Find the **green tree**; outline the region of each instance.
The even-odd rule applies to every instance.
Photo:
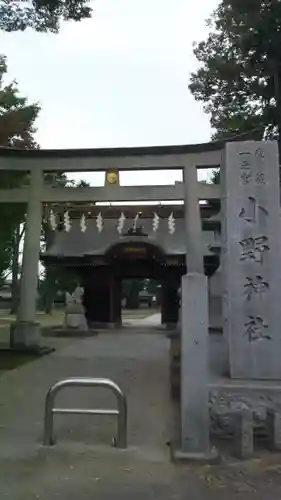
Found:
[[[31,28],[41,32],[58,32],[59,30],[61,21],[80,21],[91,16],[92,11],[89,0],[0,0],[0,29],[10,32],[13,31],[22,31],[28,28]]]
[[[16,82],[5,84],[4,80],[7,73],[6,57],[0,56],[0,147],[7,147],[28,149],[37,148],[38,146],[34,138],[35,129],[34,124],[40,109],[37,104],[29,104],[27,98],[20,95]],[[24,223],[25,217],[25,207],[20,205],[0,204],[0,277],[2,280],[11,264],[15,251],[18,252],[18,246],[22,231],[18,228]],[[28,182],[28,177],[25,173],[21,173],[8,171],[2,171],[0,178],[0,188],[5,188],[16,187]]]
[[[210,30],[207,40],[195,44],[194,53],[200,64],[198,71],[192,74],[189,88],[197,100],[203,103],[205,111],[210,115],[210,121],[214,131],[213,139],[222,139],[240,135],[244,138],[259,139],[263,137],[280,137],[281,119],[281,0],[222,0],[208,22]]]
[[[143,290],[145,285],[145,280],[143,279],[127,279],[122,282],[122,290],[123,298],[124,296],[127,300],[127,308],[132,309],[137,309],[139,306],[139,292]]]

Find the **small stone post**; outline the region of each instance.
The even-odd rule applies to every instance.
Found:
[[[254,449],[254,440],[253,417],[253,412],[250,410],[244,410],[233,415],[234,435],[234,456],[241,460],[245,460],[249,459],[253,457]]]
[[[18,348],[31,348],[38,347],[40,342],[40,326],[36,321],[37,288],[38,280],[38,273],[40,249],[40,243],[42,216],[42,204],[41,200],[43,187],[44,174],[40,168],[33,168],[30,173],[30,188],[29,186],[30,195],[27,210],[27,214],[23,254],[21,279],[20,288],[20,303],[16,322],[11,328],[11,347]]]
[[[280,410],[273,408],[268,408],[266,412],[266,421],[267,441],[268,449],[272,451],[281,451],[281,415]]]

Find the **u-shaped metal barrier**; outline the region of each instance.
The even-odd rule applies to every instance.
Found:
[[[127,448],[127,404],[126,397],[117,384],[108,379],[98,378],[70,378],[59,381],[50,388],[46,396],[45,403],[44,432],[44,437],[43,444],[47,446],[51,446],[55,444],[54,433],[54,414],[76,414],[99,415],[108,415],[117,416],[118,426],[116,445],[118,448],[123,449]],[[106,388],[111,390],[117,398],[118,409],[91,409],[69,408],[55,408],[54,406],[56,397],[59,392],[66,387],[87,387]]]

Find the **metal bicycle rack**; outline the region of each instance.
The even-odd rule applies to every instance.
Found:
[[[54,414],[75,414],[98,415],[106,415],[117,416],[118,427],[116,443],[116,448],[123,449],[127,448],[127,404],[126,397],[117,384],[108,379],[98,378],[70,378],[68,379],[61,380],[50,388],[46,396],[45,403],[44,432],[44,437],[43,444],[47,446],[51,446],[55,444],[54,431]],[[111,390],[116,397],[117,401],[118,409],[93,409],[71,408],[55,408],[54,406],[56,397],[59,392],[66,387],[88,387],[105,388]]]

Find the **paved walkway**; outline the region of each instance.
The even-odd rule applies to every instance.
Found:
[[[124,325],[127,326],[133,326],[143,328],[141,327],[150,328],[160,327],[161,325],[161,313],[155,313],[143,318],[135,318],[125,319],[124,321]]]
[[[279,458],[255,461],[243,466],[198,467],[176,466],[170,462],[168,442],[171,437],[172,410],[170,406],[168,390],[168,341],[162,333],[137,334],[113,333],[76,341],[54,353],[0,377],[0,498],[16,500],[39,499],[43,500],[124,499],[154,499],[223,500],[227,495],[230,500],[236,498],[248,500],[266,498],[270,500],[280,498],[280,473]],[[128,450],[120,451],[109,446],[116,431],[113,420],[102,417],[68,416],[56,416],[55,421],[57,444],[54,448],[45,448],[41,446],[44,399],[45,392],[56,380],[71,376],[109,377],[116,381],[127,394],[129,411]],[[111,407],[115,400],[107,393],[90,389],[76,390],[67,390],[58,397],[59,406]]]

